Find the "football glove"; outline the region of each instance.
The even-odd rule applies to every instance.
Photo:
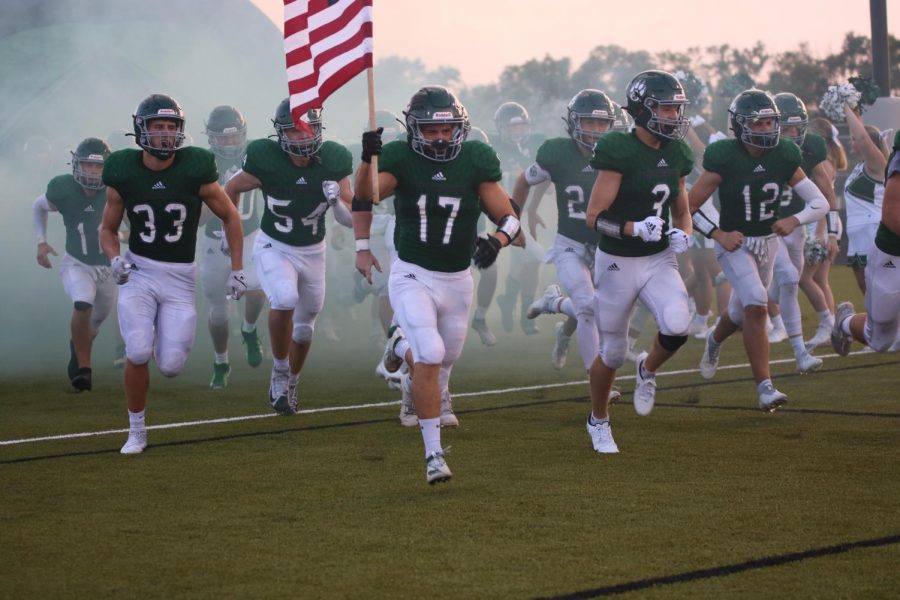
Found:
[[[322,190],[329,208],[334,207],[338,200],[340,195],[340,185],[335,181],[327,180],[322,182]]]
[[[122,285],[128,281],[130,273],[133,269],[133,265],[127,262],[120,256],[115,256],[111,262],[111,274],[117,284]]]
[[[489,236],[485,237],[480,237],[476,238],[476,245],[473,257],[473,262],[476,267],[480,269],[485,269],[491,266],[496,260],[501,247],[500,241],[495,236]]]
[[[367,131],[362,134],[362,146],[361,159],[363,162],[370,163],[372,156],[380,155],[382,150],[382,142],[381,135],[383,131],[383,127],[380,127],[372,131]]]
[[[239,270],[237,271],[232,271],[226,285],[227,295],[228,299],[239,300],[247,290],[247,286],[243,270]]]
[[[690,245],[690,237],[683,231],[676,228],[672,228],[667,232],[670,248],[677,254],[681,254],[687,251]]]
[[[645,242],[656,242],[661,240],[665,223],[660,217],[654,215],[648,217],[641,221],[634,222],[633,231],[633,237],[638,237]]]

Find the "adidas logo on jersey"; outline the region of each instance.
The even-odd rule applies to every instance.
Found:
[[[301,185],[306,185],[307,183],[304,177],[301,176],[296,182],[296,184]]]
[[[85,207],[83,212],[95,212],[95,210],[93,206],[91,205],[89,205]]]
[[[657,163],[657,167],[660,168],[668,167],[668,163],[666,162],[664,158],[663,158]]]
[[[759,163],[755,169],[754,168],[754,173],[759,173],[764,172],[767,170],[760,164]]]
[[[439,172],[435,174],[432,178],[433,181],[445,181],[447,180],[443,173],[439,171]]]
[[[154,190],[162,190],[166,189],[166,187],[162,181],[159,181],[153,185],[151,189]]]
[[[413,273],[408,273],[403,276],[405,278],[407,278],[413,280],[417,280],[417,278],[415,274]]]
[[[619,272],[620,270],[616,263],[612,263],[606,270],[612,272]]]
[[[594,172],[595,170],[589,165],[588,165],[584,167],[581,172]]]
[[[892,260],[889,259],[883,266],[885,268],[895,269],[896,267]]]
[[[265,249],[272,248],[272,244],[271,243],[267,243],[262,247]]]

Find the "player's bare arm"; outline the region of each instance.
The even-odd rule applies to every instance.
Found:
[[[248,192],[262,187],[261,181],[254,176],[240,169],[225,185],[224,190],[227,196],[233,205],[237,207],[242,193]]]
[[[205,205],[209,207],[213,214],[222,220],[224,233],[231,251],[230,255],[232,271],[241,271],[243,267],[243,233],[240,216],[237,210],[235,202],[222,188],[217,182],[211,182],[200,187],[199,194]]]
[[[593,185],[586,213],[586,225],[595,231],[598,217],[611,206],[617,195],[621,184],[622,175],[616,171],[600,170]],[[629,222],[624,225],[622,233],[629,236],[633,233],[633,223]]]
[[[721,175],[710,171],[705,171],[694,184],[688,195],[689,212],[694,215],[711,196],[722,181]],[[731,252],[739,248],[743,242],[743,234],[737,231],[724,231],[718,227],[717,222],[711,232],[704,234],[715,240],[727,251]]]
[[[692,232],[692,226],[691,211],[689,210],[688,195],[686,188],[685,177],[681,177],[679,183],[679,192],[671,206],[672,224],[689,236]]]
[[[107,257],[111,260],[120,255],[120,245],[118,231],[123,219],[125,212],[123,199],[116,189],[108,185],[106,191],[107,199],[103,214],[100,230],[100,240],[101,248]]]

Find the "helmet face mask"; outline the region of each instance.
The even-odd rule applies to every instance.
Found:
[[[87,190],[99,190],[105,187],[102,181],[102,171],[105,160],[111,153],[109,146],[103,140],[96,138],[85,138],[72,153],[72,166],[73,176],[77,183]]]
[[[731,126],[736,138],[740,139],[747,146],[763,149],[769,149],[778,145],[780,136],[780,114],[777,106],[773,98],[761,90],[751,89],[740,93],[733,101],[729,109],[731,117]],[[764,127],[770,123],[772,127]]]
[[[247,131],[246,122],[242,114],[236,108],[222,105],[213,109],[206,123],[206,133],[208,137],[210,148],[217,157],[229,160],[236,160],[242,157],[246,149]]]
[[[689,103],[681,83],[674,75],[663,71],[649,70],[637,74],[627,88],[627,101],[626,110],[633,117],[636,126],[644,128],[659,140],[665,143],[683,138],[689,126],[689,121],[685,115],[685,107]]]
[[[581,147],[592,150],[601,136],[613,130],[615,119],[615,109],[614,104],[605,93],[594,89],[585,89],[577,93],[570,101],[567,107],[566,125],[568,134]],[[586,127],[588,123],[592,124]]]
[[[510,144],[520,145],[525,143],[531,135],[532,129],[532,122],[529,114],[526,108],[517,102],[504,102],[496,111],[494,117],[495,128],[501,141]]]
[[[323,140],[322,113],[321,109],[310,109],[301,118],[312,133],[307,132],[295,127],[291,115],[289,97],[281,102],[277,108],[273,122],[279,143],[283,151],[290,155],[302,158],[306,158],[314,156],[322,146]]]
[[[184,113],[178,102],[169,96],[162,94],[153,94],[141,102],[137,107],[133,116],[134,134],[138,145],[149,154],[161,160],[166,160],[172,157],[176,151],[183,147],[185,142],[184,123]]]
[[[404,115],[406,119],[407,139],[413,151],[433,161],[446,162],[455,159],[461,151],[471,127],[466,109],[449,90],[440,86],[428,86],[421,89],[414,94]]]
[[[785,92],[774,95],[774,100],[780,114],[781,135],[786,138],[794,142],[799,146],[802,146],[805,140],[809,121],[808,114],[805,105],[801,99],[794,94]]]
[[[626,132],[630,132],[634,126],[634,121],[630,115],[617,103],[613,101],[613,106],[615,118],[612,129],[613,131]]]

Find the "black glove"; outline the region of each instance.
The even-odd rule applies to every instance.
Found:
[[[473,262],[476,267],[480,269],[485,269],[491,266],[495,261],[502,246],[499,240],[493,236],[477,237],[475,251],[473,257]]]
[[[380,127],[373,131],[367,131],[362,134],[362,145],[361,160],[366,163],[370,163],[372,156],[380,155],[382,150],[382,142],[381,135],[383,131],[383,127]]]

